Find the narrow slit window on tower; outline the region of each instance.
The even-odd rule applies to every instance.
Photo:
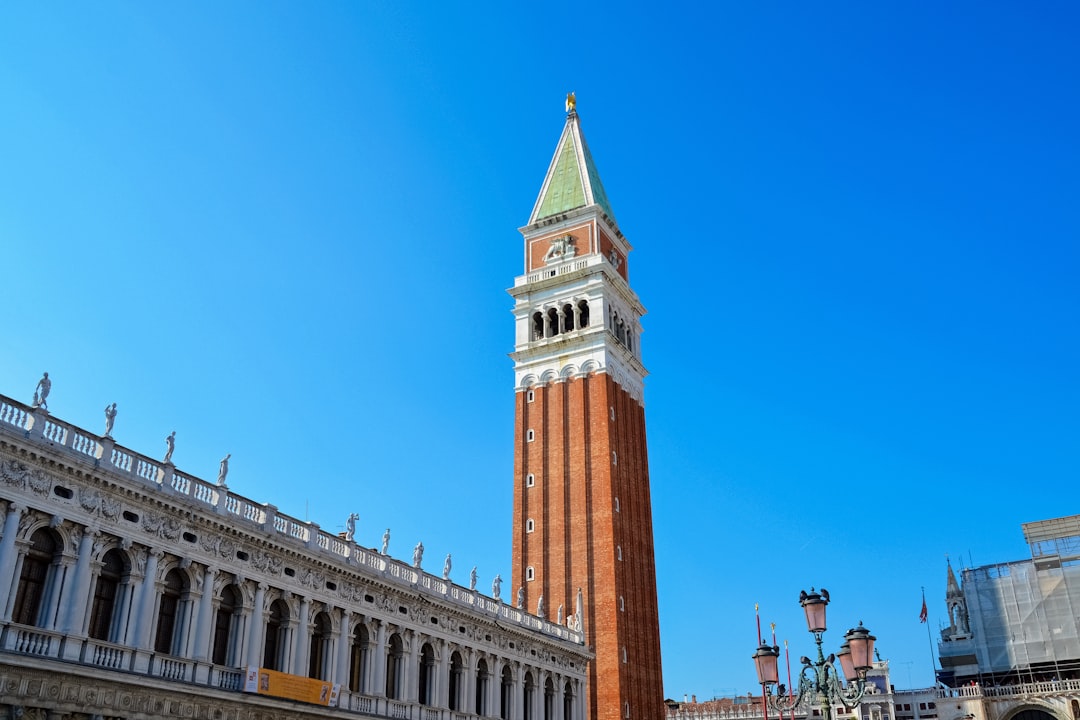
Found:
[[[611,421],[615,421],[615,410],[613,406],[610,406],[609,411],[610,409],[610,417]]]
[[[612,463],[613,465],[617,465],[617,453],[613,449],[612,454]],[[529,432],[532,433],[531,429]]]
[[[532,390],[528,390],[526,396],[527,394],[527,402],[530,403],[534,402],[535,398],[535,392]]]
[[[525,576],[527,581],[533,581],[535,577],[535,572],[533,566],[529,566],[526,568],[526,572]]]
[[[619,498],[616,496],[614,499],[614,509],[616,513],[620,513],[620,505]]]
[[[535,433],[533,429],[528,429],[527,432],[527,442],[533,442],[535,438]]]
[[[623,558],[622,554],[621,545],[617,545],[617,559],[621,562]]]
[[[533,519],[529,518],[526,522],[526,533],[532,533],[535,528],[535,524]]]
[[[535,478],[534,474],[530,473],[526,476],[526,487],[533,487],[535,484]]]
[[[629,663],[628,662],[628,657],[626,648],[623,645],[622,650],[622,662],[625,664]]]
[[[619,610],[621,611],[625,611],[625,605],[623,596],[619,595]]]

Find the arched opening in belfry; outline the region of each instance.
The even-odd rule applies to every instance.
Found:
[[[589,326],[589,306],[587,300],[580,300],[577,305],[579,314],[578,323],[578,328],[585,328]]]
[[[558,311],[552,308],[547,311],[547,319],[550,330],[550,337],[559,334],[560,330]]]
[[[572,304],[566,303],[562,309],[562,332],[570,332],[574,330],[574,310]]]
[[[536,340],[543,339],[545,335],[544,332],[544,316],[539,310],[532,315],[531,339]]]

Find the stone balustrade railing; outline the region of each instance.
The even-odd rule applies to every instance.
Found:
[[[299,543],[310,553],[323,555],[382,575],[425,594],[440,596],[440,600],[485,611],[505,621],[527,627],[564,640],[583,643],[583,633],[560,624],[554,623],[424,572],[407,564],[321,530],[317,524],[303,521],[279,512],[275,506],[256,502],[219,486],[178,470],[173,464],[152,459],[116,444],[113,438],[99,436],[52,417],[47,410],[30,406],[0,394],[0,433],[16,433],[27,439],[49,445],[52,450],[67,453],[74,463],[85,463],[121,476],[149,490],[181,498],[207,511],[222,514],[276,536],[278,541]]]
[[[517,278],[514,285],[518,286],[535,282],[548,278],[556,277],[589,267],[598,265],[608,262],[602,255],[590,255],[585,257],[567,260]]]

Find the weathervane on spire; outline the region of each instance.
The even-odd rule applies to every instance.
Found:
[[[572,90],[571,92],[567,93],[565,106],[567,114],[572,114],[576,112],[576,98],[575,94]]]

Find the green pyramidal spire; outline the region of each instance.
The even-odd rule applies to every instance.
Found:
[[[614,222],[615,218],[592,157],[580,128],[572,93],[567,99],[567,121],[529,221],[532,224],[549,217],[582,207],[595,204]]]

